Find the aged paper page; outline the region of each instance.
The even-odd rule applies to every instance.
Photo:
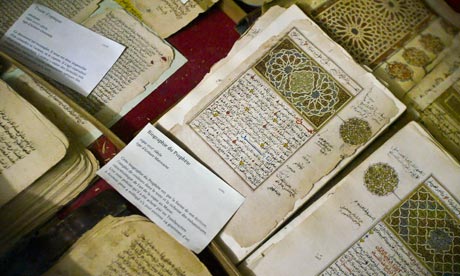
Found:
[[[12,90],[7,84],[0,80],[0,92],[1,96],[0,107],[0,183],[2,192],[0,194],[0,207],[4,204],[18,193],[28,186],[47,171],[64,157],[68,144],[66,137],[42,115],[33,107]]]
[[[85,275],[123,275],[127,276],[142,275],[171,276],[175,275],[206,276],[211,275],[206,268],[195,255],[183,247],[167,234],[145,218],[140,216],[134,216],[119,218],[108,216],[78,240],[72,247],[45,275]]]
[[[160,0],[156,1],[142,0],[129,0],[127,1],[117,1],[123,6],[138,17],[157,33],[160,37],[165,38],[176,32],[189,23],[201,13],[205,11],[214,4],[218,0],[189,0],[184,3],[180,0]]]
[[[5,81],[12,87],[23,97],[32,104],[61,130],[65,133],[66,137],[72,140],[79,140],[84,146],[88,146],[101,135],[100,131],[71,107],[56,96],[53,93],[26,74],[22,73],[22,71],[16,70],[3,77]]]
[[[417,111],[422,124],[429,129],[429,130],[441,144],[448,149],[450,153],[460,160],[460,52],[459,50],[460,42],[451,51],[442,62],[417,85],[406,94],[403,100]]]
[[[83,191],[94,178],[99,167],[96,159],[88,150],[84,149],[76,143],[70,145],[66,155],[62,160],[42,176],[7,203],[0,208],[0,243],[2,246],[0,249],[0,255],[10,249],[20,238],[29,233],[52,217],[56,212]]]
[[[311,16],[334,40],[348,51],[358,63],[368,66],[378,78],[388,83],[390,90],[399,98],[417,84],[444,56],[458,30],[449,21],[438,16],[425,4],[429,1],[418,0],[398,1],[348,0],[329,1],[325,0],[275,0],[266,4],[264,9],[277,4],[286,7],[296,2],[301,9]],[[438,6],[442,6],[441,2]]]
[[[374,71],[375,75],[389,84],[389,88],[398,98],[402,98],[404,94],[425,78],[434,67],[445,58],[446,54],[452,49],[458,51],[460,38],[458,34],[458,30],[440,17],[437,17],[430,21],[422,31],[411,39],[402,47],[391,56],[384,60]]]
[[[210,72],[204,78],[193,90],[193,93],[190,93],[176,105],[164,116],[159,119],[158,123],[165,129],[170,129],[177,124],[183,124],[185,115],[189,109],[198,104],[206,98],[210,90],[214,90],[232,71],[235,66],[235,64],[247,59],[257,52],[260,47],[271,38],[286,28],[292,21],[305,18],[307,16],[300,9],[293,7],[281,13],[277,13],[272,17],[270,12],[259,18],[253,29],[251,29],[247,32],[248,37],[244,36],[239,39],[231,50],[226,58],[219,61],[212,67]],[[265,24],[267,15],[272,24]],[[237,53],[239,57],[232,57]]]
[[[87,98],[61,87],[67,95],[71,97],[79,104],[91,113],[104,124],[111,122],[117,115],[125,104],[143,92],[145,86],[156,81],[170,66],[174,57],[172,48],[149,30],[140,22],[123,10],[117,9],[103,12],[93,16],[84,22],[83,25],[98,33],[103,35],[128,47],[118,60],[92,92]]]
[[[240,266],[248,275],[442,275],[457,275],[460,271],[460,257],[458,248],[460,239],[460,165],[439,146],[426,131],[413,121],[396,134],[330,191],[277,234],[268,241]]]
[[[37,1],[31,0],[17,0],[13,1],[2,1],[0,5],[0,38],[5,33],[22,14],[31,4],[36,3],[49,7],[62,15],[75,21],[80,22],[87,17],[98,8],[98,4],[101,0],[81,0],[77,1],[67,0],[41,0]]]
[[[178,110],[179,114],[186,113],[182,119],[177,117],[176,125],[170,128],[171,133],[228,183],[245,196],[246,200],[218,237],[236,262],[243,258],[275,229],[358,152],[401,113],[404,108],[378,81],[356,64],[346,52],[330,40],[312,21],[305,19],[272,34],[272,38],[247,59],[234,54],[218,71],[226,69],[227,74],[196,106]],[[172,109],[171,117],[178,115]],[[194,97],[195,89],[189,96]]]

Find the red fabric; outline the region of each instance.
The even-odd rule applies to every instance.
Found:
[[[188,62],[132,110],[113,127],[112,131],[127,144],[147,123],[158,120],[160,116],[180,100],[198,84],[214,63],[225,57],[240,35],[234,30],[235,23],[216,7],[201,15],[186,27],[166,40],[187,58]],[[62,218],[101,192],[112,187],[100,178],[71,204],[59,213],[59,217]],[[99,161],[101,166],[109,161],[118,151],[107,138],[101,137],[89,147]]]
[[[132,110],[111,129],[125,142],[129,141],[134,137],[136,132],[143,128],[148,122],[155,121],[189,92],[198,84],[214,63],[226,56],[234,43],[239,37],[238,33],[234,29],[235,23],[228,18],[223,12],[214,6],[211,10],[201,15],[189,25],[166,40],[185,56],[189,61],[149,96]]]
[[[447,4],[451,6],[453,10],[454,9],[457,13],[460,13],[460,0],[446,0]]]

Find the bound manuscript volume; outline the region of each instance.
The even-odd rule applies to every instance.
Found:
[[[60,275],[108,275],[123,275],[127,276],[144,275],[181,275],[212,276],[209,272],[193,253],[185,248],[165,232],[144,217],[133,215],[128,217],[116,218],[109,216],[105,218],[81,237],[45,275],[53,276]]]
[[[288,6],[293,0],[276,0],[264,5],[265,13],[234,45],[226,57],[213,66],[210,73],[181,101],[155,123],[155,131],[148,132],[152,140],[172,152],[159,130],[189,152],[246,199],[215,239],[226,254],[221,254],[229,267],[248,275],[455,275],[460,274],[460,185],[460,136],[460,36],[457,29],[420,0],[397,1],[345,0],[303,0],[299,6],[265,8],[277,4]],[[20,239],[48,221],[43,230],[64,229],[50,220],[60,208],[74,198],[93,181],[99,166],[94,157],[85,147],[153,90],[152,85],[165,79],[184,63],[175,59],[179,53],[163,40],[213,4],[216,0],[164,0],[160,1],[88,0],[78,2],[43,0],[39,2],[90,29],[124,45],[126,49],[87,98],[51,80],[67,98],[24,66],[16,64],[21,70],[5,61],[0,83],[0,257],[6,256]],[[146,218],[135,215],[121,218],[106,217],[79,239],[45,275],[211,275],[193,253]],[[163,180],[158,174],[150,177],[123,157],[122,151],[116,159],[131,164],[110,175],[126,192],[151,203],[154,193],[136,184]],[[181,178],[176,187],[171,176],[164,179],[179,214],[188,214],[174,194],[191,188],[186,171],[162,161],[162,151],[147,151],[158,163],[141,162],[145,171],[155,171],[151,166],[179,169]],[[5,33],[32,1],[23,0],[4,4],[0,36]],[[193,206],[211,202],[207,193],[199,193],[199,200],[185,192]],[[134,170],[139,179],[120,176],[125,168]],[[161,213],[176,223],[172,229],[188,239],[185,228],[179,231],[174,217]],[[128,148],[134,161],[141,156]],[[14,63],[9,56],[0,53],[1,57]],[[209,214],[216,222],[217,211]],[[210,180],[211,187],[218,187],[216,181]]]
[[[67,140],[66,136],[34,107],[20,96],[4,82],[0,80],[0,93],[2,101],[0,103],[0,184],[1,190],[0,215],[0,242],[2,246],[0,250],[1,255],[9,249],[22,237],[52,217],[58,210],[81,192],[90,182],[94,177],[99,166],[93,155],[76,142]]]
[[[334,42],[294,5],[272,21],[263,21],[260,25],[267,25],[260,32],[246,37],[213,70],[184,100],[158,121],[159,125],[173,135],[227,182],[246,197],[246,201],[217,238],[236,262],[240,261],[260,243],[358,153],[403,112],[404,106],[379,82],[361,67],[339,46]]]
[[[390,274],[407,275],[457,275],[460,271],[460,200],[460,166],[418,123],[412,122],[396,134],[314,204],[308,208],[249,257],[240,267],[245,272],[251,275],[335,275],[347,274],[362,275]]]

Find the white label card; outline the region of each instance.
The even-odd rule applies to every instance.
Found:
[[[124,46],[100,35],[66,18],[54,11],[44,6],[37,4],[32,4],[13,25],[0,40],[0,50],[5,52],[26,66],[86,96],[91,92],[120,56],[124,50]]]
[[[98,171],[98,175],[104,179],[155,223],[185,246],[196,253],[201,252],[222,228],[243,202],[245,198],[202,165],[149,123],[132,141],[105,166]]]

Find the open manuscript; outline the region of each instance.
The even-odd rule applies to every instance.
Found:
[[[211,72],[185,99],[159,120],[158,125],[169,132],[228,183],[246,197],[245,202],[217,238],[235,262],[240,261],[259,244],[357,154],[404,111],[404,107],[383,85],[356,63],[345,51],[322,32],[320,28],[294,6],[283,12],[277,10],[262,19],[254,29],[236,45],[227,57],[216,65]]]
[[[185,61],[182,56],[176,63],[174,49],[137,18],[124,10],[113,1],[79,1],[48,1],[38,1],[44,5],[79,23],[97,33],[126,46],[126,49],[105,76],[87,98],[57,83],[53,83],[69,97],[100,121],[107,126],[111,126],[149,93],[158,85],[157,81],[170,75],[182,65]],[[74,131],[78,132],[79,139],[86,145],[94,141],[100,134],[93,126],[76,114],[73,110],[51,95],[43,96],[38,101],[36,96],[30,96],[27,92],[26,98],[32,97],[37,104],[39,109],[48,109],[47,105],[54,106],[54,110],[64,113],[67,121],[73,121],[69,127]],[[5,19],[0,30],[2,35],[33,1],[25,0],[3,3],[0,15]],[[50,94],[46,89],[34,81],[22,76],[21,72],[11,70],[3,77],[14,87],[24,87],[39,94]]]
[[[440,63],[419,83],[407,93],[404,96],[403,100],[409,106],[414,109],[420,118],[421,122],[440,143],[452,154],[460,161],[460,39],[457,39],[456,43],[441,63]]]
[[[460,271],[460,170],[460,166],[418,123],[412,122],[397,133],[314,204],[308,208],[249,257],[240,267],[247,275],[444,275],[457,275]]]
[[[167,37],[178,31],[190,22],[201,13],[205,11],[214,4],[217,0],[159,0],[155,1],[143,0],[113,0],[143,22],[163,38]],[[1,13],[4,21],[0,25],[0,36],[4,34],[6,31],[22,13],[34,2],[44,5],[77,22],[80,22],[88,17],[95,11],[102,2],[110,2],[106,0],[81,0],[77,1],[67,0],[41,0],[37,1],[31,0],[18,0],[14,1],[5,1],[1,5],[2,9]]]
[[[265,9],[272,5],[280,5],[287,6],[295,2],[338,43],[348,51],[356,61],[368,67],[376,77],[388,84],[389,90],[411,109],[415,109],[417,118],[451,154],[460,159],[460,121],[459,117],[460,99],[455,83],[460,65],[460,40],[459,29],[460,15],[451,9],[446,1],[411,0],[401,1],[343,0],[275,0],[267,3]]]
[[[192,252],[185,248],[165,232],[144,217],[134,215],[128,217],[116,218],[109,216],[104,219],[79,239],[66,253],[45,275],[55,276],[60,275],[108,275],[123,275],[128,276],[145,275],[165,276],[169,275],[212,276],[207,269]]]
[[[19,239],[50,218],[63,206],[79,194],[92,180],[98,167],[97,161],[92,154],[77,143],[68,139],[54,124],[4,82],[0,80],[0,200],[0,255],[10,249]],[[53,122],[59,121],[59,117],[52,117]]]
[[[22,98],[4,82],[0,80],[0,93],[1,97],[0,108],[0,183],[2,189],[0,196],[0,207],[27,187],[57,163],[63,158],[69,145],[67,138],[48,120],[32,106]]]

